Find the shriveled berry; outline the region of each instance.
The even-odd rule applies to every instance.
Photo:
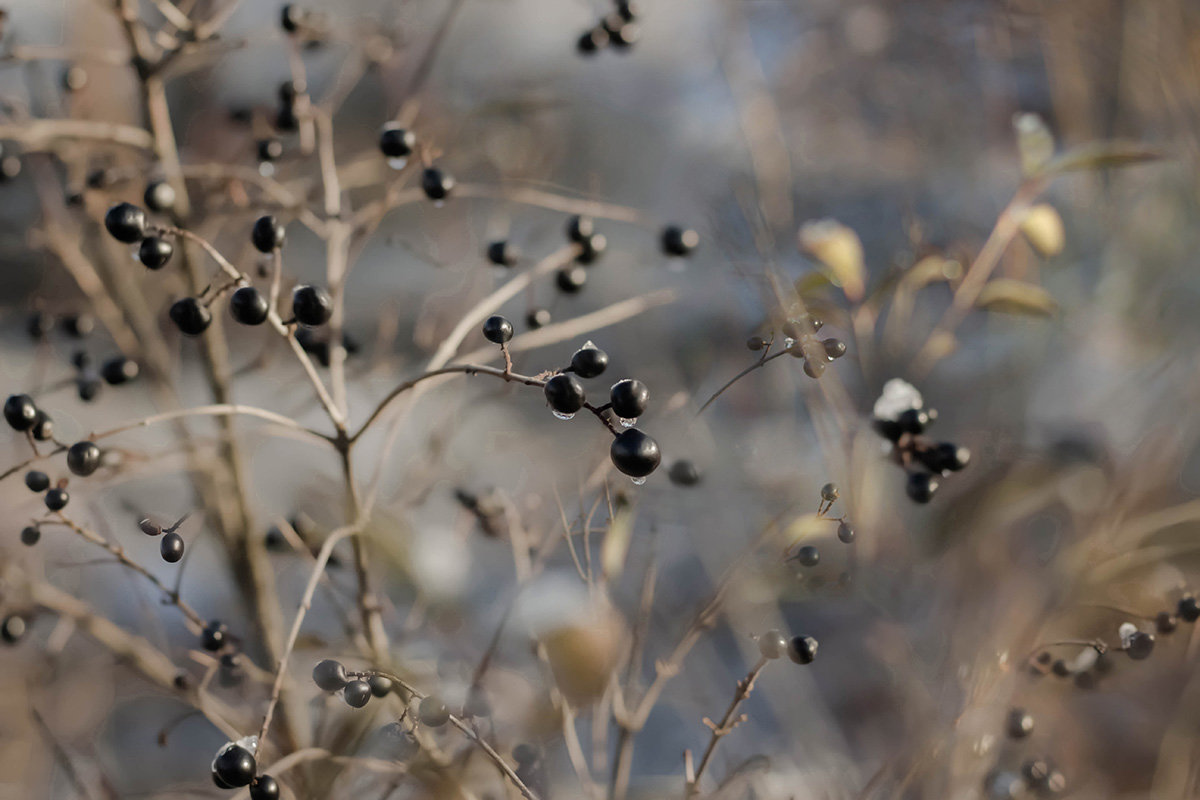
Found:
[[[577,265],[560,269],[556,274],[556,286],[562,292],[568,294],[575,294],[582,290],[587,281],[587,271],[584,267]]]
[[[366,680],[356,679],[348,682],[342,689],[343,698],[347,704],[353,708],[360,708],[366,705],[372,695],[370,684]]]
[[[456,181],[451,175],[436,167],[430,167],[423,170],[421,182],[422,189],[428,199],[435,201],[441,201],[448,197],[455,185]]]
[[[234,291],[230,299],[230,312],[234,319],[241,324],[252,326],[259,325],[266,321],[269,315],[269,305],[267,300],[258,289],[252,286],[243,286]]]
[[[37,419],[37,408],[32,398],[26,394],[9,395],[3,408],[5,420],[13,429],[21,432],[30,430],[34,425]]]
[[[1017,739],[1027,737],[1033,732],[1034,726],[1034,718],[1023,708],[1012,708],[1007,718],[1006,729],[1007,735],[1012,738]]]
[[[699,244],[699,235],[693,230],[676,225],[669,225],[662,229],[660,237],[660,244],[664,254],[674,257],[682,257],[690,255]]]
[[[249,792],[250,800],[278,800],[281,796],[281,789],[278,781],[269,775],[264,774],[255,778],[250,785]]]
[[[392,691],[394,687],[393,681],[391,679],[381,675],[372,675],[367,679],[371,692],[374,697],[381,698],[388,696]]]
[[[906,492],[911,499],[918,503],[929,503],[940,486],[939,480],[930,474],[922,472],[913,472],[908,475],[906,486]]]
[[[320,287],[303,285],[296,288],[293,293],[293,314],[299,323],[312,327],[323,325],[329,320],[333,313],[332,299],[326,290]]]
[[[571,361],[571,370],[580,377],[587,379],[596,377],[602,374],[607,367],[609,360],[607,353],[590,343],[590,342],[573,354]]]
[[[192,297],[186,297],[174,302],[169,311],[169,316],[171,320],[184,335],[197,336],[201,334],[208,328],[212,321],[211,311],[196,298]]]
[[[35,546],[39,541],[41,536],[40,529],[36,526],[25,526],[20,533],[20,540],[23,545],[28,546]]]
[[[182,559],[185,551],[185,543],[181,535],[176,532],[171,532],[164,535],[160,543],[160,554],[164,561],[168,563],[177,563]]]
[[[44,472],[32,470],[25,474],[24,480],[27,488],[34,492],[39,493],[45,491],[49,488],[50,482],[49,476]]]
[[[840,541],[847,544],[852,543],[856,537],[856,530],[848,523],[843,521],[838,524],[837,535]]]
[[[542,308],[536,308],[529,311],[526,316],[526,324],[532,330],[536,330],[550,324],[552,320],[552,316],[548,309]]]
[[[324,691],[330,692],[339,690],[345,686],[349,680],[345,666],[336,660],[326,659],[321,661],[314,667],[312,675],[315,684]]]
[[[257,765],[254,757],[249,750],[238,745],[226,745],[217,755],[213,763],[214,774],[230,787],[237,788],[247,786],[253,781],[257,769]]]
[[[153,537],[160,536],[163,532],[162,526],[145,517],[139,523],[139,527],[142,532],[147,535]]]
[[[106,229],[111,236],[121,242],[129,244],[136,243],[144,237],[147,223],[145,212],[140,208],[129,203],[122,202],[110,208],[106,214],[104,221]]]
[[[502,344],[506,343],[512,339],[514,332],[513,324],[503,316],[494,315],[487,318],[483,324],[482,331],[485,339],[495,344]]]
[[[688,487],[697,485],[701,479],[701,474],[693,462],[685,459],[676,460],[670,467],[667,475],[672,483],[679,486]]]
[[[39,409],[37,412],[36,420],[31,430],[34,439],[40,441],[50,441],[53,437],[53,420],[47,413]]]
[[[202,647],[206,650],[214,652],[220,650],[224,645],[228,637],[228,632],[226,626],[220,620],[211,620],[203,628],[201,634],[201,641]]]
[[[147,185],[143,199],[146,206],[155,212],[166,212],[172,210],[176,201],[176,192],[170,184],[164,181],[154,181]]]
[[[418,718],[422,723],[431,727],[439,727],[449,720],[450,712],[444,703],[438,697],[430,695],[420,701],[418,708]]]
[[[44,503],[49,510],[54,511],[59,511],[66,507],[69,501],[69,494],[64,488],[52,488],[44,495]]]
[[[1130,636],[1126,648],[1126,652],[1129,657],[1134,660],[1143,660],[1149,657],[1153,650],[1155,642],[1154,634],[1138,631]]]
[[[125,384],[136,379],[140,372],[139,364],[134,360],[123,356],[116,356],[105,361],[101,366],[100,373],[105,382],[113,386]]]
[[[610,448],[610,456],[613,463],[619,471],[634,478],[644,478],[653,472],[661,463],[661,451],[656,441],[636,428],[629,428],[615,437]]]
[[[489,262],[497,266],[508,267],[514,266],[519,259],[519,252],[513,245],[505,240],[498,240],[489,243],[486,252],[486,256]]]
[[[645,413],[649,400],[649,390],[645,384],[635,379],[624,379],[613,385],[610,390],[610,401],[613,413],[624,419],[636,419]]]
[[[174,252],[174,247],[171,242],[164,238],[157,236],[147,236],[142,240],[138,250],[138,259],[147,269],[158,270],[164,267],[170,260]]]
[[[760,653],[764,658],[771,659],[778,659],[788,652],[789,644],[787,637],[780,631],[776,629],[772,629],[757,638],[757,642]]]
[[[788,645],[788,654],[792,661],[799,664],[809,664],[814,661],[818,650],[818,642],[814,637],[808,636],[798,636],[791,639]]]
[[[392,122],[384,125],[380,132],[379,141],[379,149],[385,157],[391,159],[406,158],[412,154],[416,146],[416,137],[414,132],[403,128]]]
[[[17,614],[12,614],[4,618],[0,625],[0,637],[6,644],[17,644],[24,636],[27,629],[27,625],[25,619],[21,616]]]
[[[548,379],[544,387],[544,394],[548,403],[554,411],[564,415],[577,413],[583,406],[586,401],[586,397],[582,384],[573,376],[565,374],[557,374]]]
[[[74,444],[67,450],[67,466],[73,474],[86,477],[94,473],[100,466],[102,454],[100,448],[93,442],[84,440]]]
[[[285,241],[285,229],[273,215],[265,215],[256,220],[251,231],[251,240],[254,247],[262,253],[270,253],[282,247]]]

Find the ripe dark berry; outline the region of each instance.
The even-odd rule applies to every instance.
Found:
[[[176,194],[172,186],[164,181],[156,181],[149,184],[145,191],[143,199],[146,206],[155,212],[164,212],[169,211],[175,206]]]
[[[288,33],[294,33],[298,31],[303,23],[305,13],[303,9],[293,4],[289,3],[284,5],[281,9],[280,14],[280,24],[283,30]]]
[[[412,154],[416,146],[416,136],[412,131],[400,127],[392,123],[387,123],[381,130],[379,140],[379,146],[383,155],[390,159],[406,158]]]
[[[19,615],[14,614],[6,617],[0,623],[0,636],[6,644],[16,644],[22,639],[26,632],[27,626],[24,618]]]
[[[817,565],[820,560],[820,555],[817,547],[811,545],[807,545],[798,549],[794,557],[798,561],[805,567],[812,567]]]
[[[497,344],[502,344],[506,343],[512,339],[514,332],[513,324],[503,316],[493,315],[486,319],[483,324],[482,331],[485,338],[490,342]]]
[[[93,370],[88,369],[84,371],[77,377],[76,382],[77,394],[82,401],[89,402],[95,399],[101,389],[103,384],[98,374]]]
[[[367,680],[373,696],[379,698],[385,697],[391,693],[394,685],[392,680],[380,675],[372,675]]]
[[[576,351],[573,355],[571,361],[571,370],[580,377],[587,379],[596,377],[602,374],[607,367],[609,360],[607,353],[588,342],[585,346]]]
[[[927,413],[921,409],[908,409],[900,413],[896,420],[902,432],[915,435],[923,433],[929,424],[930,419]]]
[[[840,541],[847,544],[852,543],[856,537],[856,532],[854,528],[846,522],[842,520],[839,524],[837,531],[837,535]]]
[[[35,526],[25,526],[20,533],[20,540],[23,545],[30,546],[36,545],[40,539],[40,529]]]
[[[940,485],[939,479],[929,474],[921,472],[909,473],[906,485],[906,492],[911,499],[918,503],[928,503],[933,497]]]
[[[1034,718],[1025,710],[1021,708],[1015,708],[1010,711],[1007,719],[1006,728],[1007,735],[1012,738],[1017,739],[1023,738],[1028,736],[1033,732],[1034,726]]]
[[[788,652],[789,644],[787,637],[779,630],[771,629],[758,638],[757,642],[760,653],[764,658],[771,659],[778,659]]]
[[[610,448],[610,456],[613,463],[619,471],[636,479],[648,476],[659,466],[661,459],[660,448],[654,439],[635,428],[629,428],[616,436]]]
[[[296,114],[294,106],[290,104],[285,104],[278,109],[274,121],[274,125],[277,130],[283,132],[293,132],[299,129],[299,119]]]
[[[145,212],[140,208],[129,203],[122,202],[112,207],[106,214],[104,221],[105,227],[111,236],[121,242],[131,244],[139,241],[144,237],[147,222]]]
[[[819,379],[825,370],[825,363],[814,359],[806,357],[804,360],[803,370],[808,377],[815,379]]]
[[[99,468],[102,455],[100,449],[93,441],[81,441],[72,445],[67,451],[67,466],[73,474],[86,477],[92,474]]]
[[[257,144],[257,157],[260,162],[272,162],[277,160],[283,156],[283,144],[279,139],[272,138],[260,140]]]
[[[604,252],[607,246],[607,239],[603,234],[595,233],[578,242],[580,251],[575,260],[580,264],[589,265],[595,262]]]
[[[517,262],[519,258],[519,252],[515,247],[505,240],[499,240],[489,243],[486,252],[487,260],[496,266],[509,267],[514,266]]]
[[[234,291],[230,299],[230,311],[234,319],[241,324],[253,326],[262,324],[269,317],[269,304],[265,297],[254,286],[243,286]]]
[[[747,339],[746,345],[749,350],[754,351],[759,351],[767,346],[767,342],[762,336],[753,336]]]
[[[314,327],[325,324],[332,315],[332,299],[326,290],[320,287],[303,285],[296,288],[293,293],[293,313],[297,321],[301,324]]]
[[[53,422],[51,417],[43,411],[38,409],[36,420],[31,430],[35,440],[42,441],[47,441],[53,438]]]
[[[1153,634],[1139,631],[1132,634],[1129,638],[1126,648],[1127,655],[1134,660],[1143,660],[1149,657],[1153,650],[1155,642],[1155,638]]]
[[[609,37],[607,31],[601,26],[597,26],[581,34],[576,43],[576,49],[581,53],[585,55],[590,55],[596,53],[609,44]]]
[[[896,442],[903,433],[899,423],[894,420],[881,419],[875,418],[872,423],[873,427],[879,435],[891,442]]]
[[[265,215],[255,221],[251,234],[251,240],[254,247],[262,253],[270,253],[282,247],[285,241],[285,229],[273,215]]]
[[[526,316],[526,324],[532,331],[547,326],[552,320],[552,316],[547,308],[537,308],[529,311]]]
[[[535,745],[525,742],[516,745],[513,749],[512,753],[513,759],[518,765],[527,766],[534,764],[540,759],[541,755],[539,750]]]
[[[49,488],[50,482],[49,476],[43,472],[34,470],[26,473],[24,479],[27,488],[34,492],[39,493],[45,491]]]
[[[927,457],[923,461],[931,469],[938,472],[959,471],[963,469],[970,463],[970,452],[968,448],[959,446],[948,442],[943,442],[935,446]]]
[[[562,292],[568,294],[575,294],[582,290],[587,281],[587,271],[583,266],[564,267],[556,273],[556,286]]]
[[[84,370],[90,367],[92,363],[92,359],[89,353],[81,349],[72,353],[71,362],[73,366],[80,370]]]
[[[1194,596],[1190,595],[1186,595],[1178,602],[1177,612],[1178,616],[1186,622],[1193,623],[1200,619],[1200,604]]]
[[[610,400],[613,413],[624,419],[636,419],[645,413],[649,399],[649,391],[645,384],[635,379],[624,379],[613,385],[610,391]]]
[[[835,338],[828,338],[821,341],[825,354],[830,361],[835,360],[845,355],[847,348],[845,342]]]
[[[52,511],[59,511],[66,507],[69,501],[69,494],[65,489],[59,488],[52,488],[44,495],[44,502],[47,508]]]
[[[148,519],[142,519],[139,523],[139,527],[142,532],[147,535],[153,537],[160,536],[163,532],[162,526],[147,518]]]
[[[279,783],[272,777],[264,774],[256,778],[250,785],[249,800],[278,800],[281,796],[281,791]]]
[[[821,499],[826,502],[833,502],[837,500],[841,493],[835,483],[828,483],[823,485],[820,491]]]
[[[345,702],[353,708],[360,708],[366,705],[372,695],[371,687],[366,680],[356,679],[348,682],[344,687],[342,691]]]
[[[257,770],[257,766],[254,756],[246,749],[238,745],[226,745],[217,755],[213,763],[214,774],[230,787],[237,788],[249,785],[253,780]]]
[[[569,219],[566,230],[569,240],[575,242],[580,243],[592,236],[595,232],[595,226],[594,221],[591,217],[584,215],[575,215]]]
[[[201,633],[201,644],[204,649],[213,652],[220,650],[225,643],[228,636],[227,628],[223,623],[218,620],[211,620],[206,624]]]
[[[160,543],[160,554],[164,561],[168,563],[177,563],[182,559],[185,551],[185,543],[181,535],[176,532],[171,532],[164,535]]]
[[[342,689],[349,681],[345,667],[340,662],[330,659],[320,661],[314,668],[312,675],[315,684],[323,691],[330,692]]]
[[[1051,666],[1051,670],[1057,677],[1068,677],[1071,673],[1071,669],[1064,659],[1056,659]]]
[[[52,315],[43,311],[36,311],[27,319],[26,329],[30,337],[36,340],[44,339],[54,326],[54,319]]]
[[[197,336],[201,334],[208,328],[212,321],[211,311],[196,298],[192,297],[186,297],[174,302],[169,311],[169,318],[184,335]]]
[[[672,483],[679,486],[688,487],[697,485],[701,479],[700,473],[692,461],[683,459],[674,462],[669,469],[668,476]]]
[[[450,713],[445,704],[435,696],[428,696],[422,699],[418,707],[418,718],[422,723],[431,727],[439,727],[445,724],[449,719]]]
[[[694,230],[686,229],[676,225],[669,225],[662,230],[660,238],[661,247],[665,255],[676,257],[689,256],[699,243],[699,236]]]
[[[1169,634],[1174,632],[1178,625],[1176,617],[1167,611],[1160,611],[1155,618],[1156,631],[1161,634]]]
[[[96,323],[94,318],[91,314],[85,313],[78,313],[64,316],[62,321],[63,327],[67,334],[73,338],[80,339],[87,337],[94,331]]]
[[[816,639],[812,637],[798,636],[790,640],[788,647],[788,654],[792,661],[799,664],[809,664],[814,661],[818,650],[818,643]]]
[[[9,395],[4,406],[4,416],[9,425],[17,431],[27,431],[33,427],[37,419],[37,409],[31,397],[25,394]]]
[[[109,385],[120,385],[136,379],[140,371],[138,362],[120,355],[106,360],[101,367],[100,374]]]
[[[625,21],[618,13],[604,18],[603,25],[613,46],[622,50],[632,46],[640,37],[640,29],[637,24]]]
[[[557,374],[548,379],[544,387],[544,394],[547,402],[554,411],[562,415],[572,415],[580,410],[584,405],[586,398],[583,387],[575,377],[567,374]]]
[[[455,185],[455,179],[450,175],[435,167],[430,167],[423,170],[421,183],[423,192],[430,200],[441,201],[448,197]]]
[[[635,20],[640,12],[640,8],[631,0],[617,0],[616,5],[616,9],[619,16],[626,21],[631,22]]]
[[[166,239],[156,236],[148,236],[142,240],[138,250],[138,259],[147,269],[158,270],[164,267],[170,260],[174,251],[173,245]]]

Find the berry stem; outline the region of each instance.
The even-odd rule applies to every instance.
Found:
[[[715,725],[708,723],[712,731],[710,739],[692,778],[687,781],[686,796],[691,797],[699,793],[699,782],[722,738],[732,732],[744,717],[735,717],[740,706],[751,695],[756,680],[769,661],[765,657],[760,659],[745,677],[737,682],[733,699],[719,723]]]
[[[782,350],[769,356],[765,355],[753,364],[740,372],[732,378],[712,395],[700,408],[696,413],[699,417],[717,398],[739,380],[755,370],[760,368],[770,361],[788,354],[788,350]]]

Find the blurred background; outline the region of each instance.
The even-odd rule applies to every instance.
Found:
[[[394,174],[375,148],[380,125],[402,113],[460,185],[494,188],[494,196],[401,204],[356,251],[346,293],[351,419],[360,422],[393,385],[417,374],[465,311],[513,276],[482,257],[488,241],[507,237],[532,263],[564,244],[565,213],[516,201],[501,188],[526,187],[628,211],[597,222],[609,245],[581,294],[563,295],[543,276],[501,309],[523,332],[528,311],[544,306],[557,322],[647,297],[642,314],[514,357],[522,374],[561,368],[588,338],[610,354],[609,372],[594,383],[634,376],[651,387],[651,408],[639,424],[662,444],[665,465],[688,458],[703,475],[699,487],[675,486],[661,468],[643,487],[608,469],[606,433],[589,419],[554,420],[535,390],[476,377],[442,382],[406,406],[394,442],[379,427],[358,453],[365,475],[382,463],[369,541],[395,665],[461,705],[477,663],[503,624],[486,689],[499,750],[531,740],[544,750],[546,796],[605,796],[615,750],[610,695],[575,709],[595,794],[580,781],[547,700],[552,682],[529,644],[548,607],[585,620],[607,594],[621,641],[643,628],[644,658],[627,672],[636,697],[718,585],[726,601],[636,738],[629,797],[657,798],[684,792],[684,750],[697,755],[758,653],[754,637],[775,628],[821,641],[815,664],[770,663],[715,756],[702,789],[724,798],[1006,797],[1050,792],[1014,778],[1031,757],[1052,760],[1074,797],[1192,797],[1200,790],[1195,628],[1161,633],[1151,659],[1077,663],[1064,679],[1029,661],[1053,641],[1102,639],[1116,647],[1123,621],[1146,629],[1196,583],[1200,482],[1197,351],[1200,6],[1186,0],[1041,2],[643,0],[634,46],[581,56],[575,40],[612,10],[602,1],[497,0],[310,3],[327,17],[327,36],[291,55],[274,0],[242,0],[204,51],[185,54],[168,74],[167,96],[183,163],[257,167],[256,142],[271,132],[280,88],[301,59],[314,102],[336,95],[335,150],[351,207],[377,200]],[[148,273],[98,226],[111,203],[139,198],[162,168],[147,151],[85,142],[36,142],[13,133],[38,117],[146,124],[120,23],[106,1],[21,0],[7,4],[0,63],[4,157],[19,159],[0,185],[0,370],[6,393],[32,392],[65,442],[165,408],[144,381],[76,398],[71,354],[84,349],[96,362],[123,350],[94,302],[114,295],[131,342],[156,342],[180,406],[212,403],[198,345],[170,328],[165,309],[187,290],[181,272]],[[228,736],[28,596],[23,580],[48,581],[151,642],[198,680],[207,668],[175,608],[69,531],[48,530],[36,548],[21,547],[17,532],[43,509],[15,475],[4,481],[3,611],[27,615],[30,632],[0,655],[0,797],[212,797],[209,760]],[[181,595],[249,640],[253,627],[199,481],[169,425],[120,437],[121,462],[72,487],[72,512],[172,586],[179,573],[136,528],[139,518],[189,519]],[[1146,165],[1066,173],[1040,196],[1062,218],[1061,248],[1016,236],[994,274],[1040,287],[1053,302],[1049,314],[973,312],[958,331],[957,348],[928,371],[913,361],[1023,177],[1014,115],[1038,115],[1062,152],[1102,140],[1138,143],[1166,156]],[[238,424],[254,511],[247,537],[287,525],[313,545],[346,520],[335,454],[255,424]],[[350,549],[342,544],[299,641],[290,688],[315,719],[312,741],[346,756],[371,752],[369,730],[397,717],[381,703],[358,712],[319,695],[306,676],[319,657],[357,658]],[[906,378],[940,414],[931,435],[970,447],[972,462],[927,505],[913,505],[869,418],[885,380]],[[567,527],[576,552],[600,561],[614,508],[631,533],[623,569],[602,590],[581,580],[564,546],[547,555],[543,572],[518,591],[508,536],[489,536],[455,491],[494,499],[536,539]],[[235,399],[328,430],[305,377],[270,334],[226,324]],[[789,357],[750,372],[698,416],[702,403],[757,357],[743,343],[776,328],[796,283],[850,352],[814,381]],[[259,264],[247,237],[262,195],[200,180],[190,190],[198,230],[248,273]],[[852,304],[796,241],[803,223],[830,217],[854,230],[863,247],[868,295]],[[367,769],[340,768],[319,797],[453,796]],[[257,724],[273,665],[247,640],[248,680],[208,689]],[[323,281],[325,244],[294,222],[282,257],[289,281]],[[317,164],[288,133],[273,177],[321,206]],[[92,336],[30,341],[26,323],[34,310],[103,317]],[[290,623],[312,565],[305,556],[272,552],[282,617]],[[859,536],[851,547],[805,523],[829,481]],[[902,275],[930,255],[956,265],[895,308]],[[702,245],[686,260],[661,255],[657,231],[670,221],[697,229]],[[820,564],[805,569],[779,555],[801,533],[821,550]],[[1004,733],[1013,706],[1034,714],[1034,734],[1015,742]],[[28,457],[24,436],[10,433],[1,469]],[[218,425],[194,419],[185,427],[211,451]],[[136,9],[152,29],[168,24],[153,2]],[[188,13],[206,20],[226,4],[198,0]],[[493,774],[468,797],[502,797]],[[657,591],[648,614],[640,601],[651,568]],[[1056,660],[1090,652],[1079,645],[1051,648]],[[473,332],[461,355],[487,344]]]

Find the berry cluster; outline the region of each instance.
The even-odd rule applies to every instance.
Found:
[[[928,503],[940,487],[941,478],[965,468],[970,462],[970,450],[951,442],[937,442],[924,435],[926,430],[938,417],[936,409],[925,406],[920,394],[910,385],[899,379],[893,379],[885,385],[883,394],[875,405],[873,424],[876,431],[891,444],[891,454],[894,460],[904,468],[907,474],[906,493],[916,503]]]
[[[832,506],[840,496],[840,492],[835,483],[827,483],[820,489],[820,500],[815,518],[837,523],[836,534],[839,541],[848,545],[853,543],[857,537],[857,532],[844,515],[837,517],[829,516]],[[820,563],[821,557],[819,548],[815,545],[807,544],[797,547],[795,542],[788,549],[784,559],[799,563],[802,567],[813,568]]]
[[[326,659],[316,665],[312,673],[314,682],[323,692],[340,692],[345,702],[352,708],[363,708],[371,698],[385,698],[395,690],[395,683],[389,678],[380,674],[348,672],[344,665],[336,660]],[[422,701],[421,706],[426,711],[421,715],[423,722],[427,716],[432,722],[425,722],[433,726],[440,726],[449,718],[444,705],[436,709],[439,702],[436,698],[427,698]],[[444,712],[447,718],[441,718]],[[432,701],[426,705],[426,700]]]
[[[281,795],[281,787],[277,780],[269,775],[257,773],[258,767],[254,753],[257,749],[257,737],[248,737],[234,742],[228,742],[218,750],[212,762],[211,771],[213,782],[220,789],[231,789],[249,787],[250,800],[277,800]]]
[[[73,382],[80,400],[88,402],[96,399],[105,383],[114,386],[126,384],[136,379],[140,373],[138,362],[121,355],[114,356],[105,360],[97,371],[90,355],[80,348],[71,355],[71,363],[76,371],[74,378],[63,384]],[[27,321],[26,330],[35,341],[43,342],[57,326],[73,339],[85,339],[94,331],[96,322],[88,313],[70,314],[57,318],[48,312],[38,311],[31,315]],[[34,430],[35,438],[42,441],[50,440],[50,419],[43,413]]]
[[[761,656],[765,659],[774,660],[779,658],[786,654],[793,662],[803,665],[811,664],[815,660],[818,649],[818,642],[813,636],[798,636],[788,637],[778,630],[772,629],[757,638],[757,642]]]
[[[189,515],[185,515],[170,526],[165,528],[147,517],[139,522],[139,529],[148,536],[153,537],[162,536],[160,543],[160,555],[166,563],[177,563],[183,558],[185,551],[185,541],[177,531]]]
[[[595,25],[580,36],[576,43],[577,51],[588,56],[597,53],[609,45],[619,50],[627,50],[640,38],[640,30],[636,21],[640,11],[632,0],[616,0],[614,11],[606,15]]]
[[[811,314],[803,314],[786,321],[780,326],[784,349],[795,358],[802,359],[805,374],[814,379],[820,378],[823,374],[827,364],[845,355],[847,349],[844,342],[836,338],[829,337],[822,339],[817,335],[824,326],[824,321],[818,316]],[[747,348],[753,351],[762,351],[765,357],[772,342],[756,335],[747,341]]]

